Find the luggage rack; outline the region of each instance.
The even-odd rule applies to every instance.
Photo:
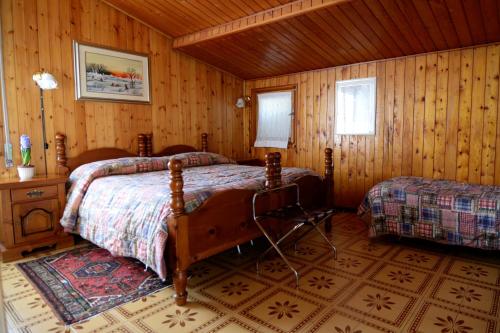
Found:
[[[294,242],[294,249],[297,250],[297,243],[313,230],[317,231],[331,248],[336,261],[337,257],[337,252],[336,248],[319,227],[324,222],[334,214],[334,210],[330,208],[324,208],[308,212],[300,205],[300,195],[299,186],[293,183],[270,189],[263,190],[255,193],[252,200],[253,206],[253,218],[258,227],[271,244],[258,258],[256,264],[257,273],[259,274],[260,270],[260,262],[268,253],[274,249],[294,274],[296,279],[296,285],[298,288],[299,282],[300,274],[293,266],[278,246],[298,231],[304,226],[308,225],[312,227],[300,235]],[[291,190],[295,187],[295,202],[258,214],[256,209],[258,198],[262,196],[280,192],[281,191]],[[293,223],[293,227],[275,241],[261,223],[270,218],[289,221]]]

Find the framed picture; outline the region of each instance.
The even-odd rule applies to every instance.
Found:
[[[74,41],[73,45],[75,74],[75,87],[77,100],[92,100],[115,101],[134,103],[150,103],[149,59],[147,55],[122,51],[93,45],[82,44]]]

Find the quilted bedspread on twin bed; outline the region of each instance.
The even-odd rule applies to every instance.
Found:
[[[164,257],[167,237],[166,220],[170,213],[170,196],[168,162],[172,157],[183,161],[184,196],[186,212],[190,213],[215,193],[228,189],[262,189],[265,183],[264,168],[260,167],[238,165],[226,157],[210,153],[197,152],[157,158],[124,158],[95,162],[83,165],[72,172],[68,184],[69,188],[66,207],[61,222],[66,231],[79,234],[84,238],[116,255],[137,258],[157,272],[162,279],[167,275]],[[317,175],[312,170],[295,168],[282,168],[283,183],[292,182],[303,175]]]
[[[435,180],[416,177],[397,177],[382,182],[374,186],[366,195],[358,210],[358,216],[371,212],[371,219],[370,236],[385,234],[394,234],[404,236],[424,238],[446,243],[462,245],[487,249],[500,249],[500,186],[475,185],[445,180]]]

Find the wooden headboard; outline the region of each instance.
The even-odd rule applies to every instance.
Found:
[[[59,133],[55,136],[56,152],[56,160],[57,174],[62,175],[68,175],[71,171],[84,164],[102,160],[112,159],[126,157],[158,157],[165,156],[187,152],[199,151],[195,148],[188,145],[177,145],[169,146],[157,153],[153,153],[152,134],[138,134],[138,154],[132,153],[122,149],[116,148],[100,148],[87,151],[71,158],[66,158],[66,148],[65,143],[66,135]],[[208,137],[207,133],[202,133],[201,138],[201,151],[208,151]]]
[[[152,134],[138,134],[138,151],[139,156],[156,157],[167,156],[182,153],[200,151],[194,147],[187,145],[177,145],[169,146],[157,153],[153,153]],[[205,152],[208,151],[208,133],[201,133],[201,151]]]

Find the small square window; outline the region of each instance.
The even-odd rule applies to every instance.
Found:
[[[291,141],[293,133],[293,123],[294,95],[295,89],[286,89],[280,88],[270,88],[265,90],[253,91],[256,102],[256,133],[254,147],[266,147],[286,149]]]
[[[344,135],[375,135],[376,87],[376,77],[369,78],[339,81],[336,82],[336,95],[335,134]]]

